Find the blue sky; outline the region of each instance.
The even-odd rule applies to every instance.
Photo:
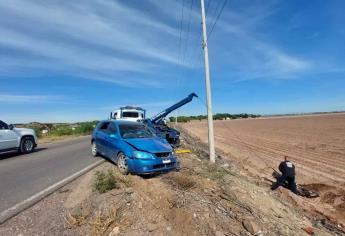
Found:
[[[34,121],[53,122],[64,121],[71,122],[106,118],[111,110],[123,105],[140,105],[147,109],[149,114],[156,113],[194,91],[205,100],[204,71],[201,45],[200,0],[133,0],[129,1],[93,0],[60,1],[54,0],[1,0],[0,8],[0,119],[10,122],[25,122]],[[275,114],[282,113],[345,110],[345,17],[343,13],[345,2],[341,0],[315,1],[284,0],[278,1],[229,0],[209,39],[210,62],[214,105],[214,112]],[[212,26],[224,0],[206,0],[208,28]],[[196,100],[179,110],[178,114],[205,114],[205,109],[200,101]],[[180,29],[183,9],[182,32]]]

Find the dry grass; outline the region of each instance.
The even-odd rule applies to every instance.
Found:
[[[121,217],[123,213],[123,209],[120,205],[120,207],[113,206],[105,213],[99,212],[93,220],[88,223],[91,227],[90,231],[92,235],[96,236],[100,235],[104,235],[109,228],[111,226],[121,221]]]
[[[130,177],[130,175],[125,176],[120,173],[120,172],[116,170],[113,172],[115,177],[117,181],[117,182],[122,184],[126,187],[131,187],[133,186],[133,182]]]
[[[188,175],[188,176],[181,173],[168,173],[164,178],[170,182],[173,186],[181,190],[187,190],[193,188],[196,184],[196,183],[192,176]]]
[[[228,170],[216,164],[215,164],[204,162],[202,166],[200,168],[196,168],[195,170],[196,174],[202,177],[217,181],[219,181],[223,179],[226,175],[230,174]]]
[[[68,224],[69,228],[79,227],[80,226],[85,224],[87,220],[88,215],[78,214],[72,214],[69,212],[68,212],[65,217],[65,219]]]

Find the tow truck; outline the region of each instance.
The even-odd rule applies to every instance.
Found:
[[[188,103],[192,101],[194,97],[198,97],[195,93],[191,93],[185,98],[173,105],[166,109],[149,119],[144,119],[143,121],[152,131],[156,133],[156,135],[166,139],[173,148],[180,146],[180,132],[177,130],[173,128],[169,127],[165,121],[165,118],[172,112]]]
[[[174,148],[180,146],[180,132],[177,130],[168,126],[165,118],[172,112],[188,103],[192,101],[194,97],[199,97],[195,93],[191,93],[186,97],[175,104],[157,114],[151,118],[146,118],[146,110],[140,107],[128,106],[122,107],[110,113],[110,120],[124,120],[136,122],[142,122],[148,126],[151,131],[161,138],[166,139],[169,144]]]

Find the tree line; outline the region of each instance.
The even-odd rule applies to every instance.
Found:
[[[255,114],[242,113],[240,114],[221,113],[216,113],[218,114],[213,115],[213,119],[216,120],[234,119],[243,118],[254,118],[261,117],[261,115]],[[199,115],[197,116],[178,116],[177,119],[178,122],[182,122],[183,123],[188,122],[192,120],[198,120],[200,121],[204,119],[208,119],[206,115]],[[170,122],[175,122],[176,117],[169,117]]]

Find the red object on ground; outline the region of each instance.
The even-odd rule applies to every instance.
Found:
[[[311,227],[307,227],[303,229],[307,234],[312,235],[316,235],[314,233],[314,229]]]

